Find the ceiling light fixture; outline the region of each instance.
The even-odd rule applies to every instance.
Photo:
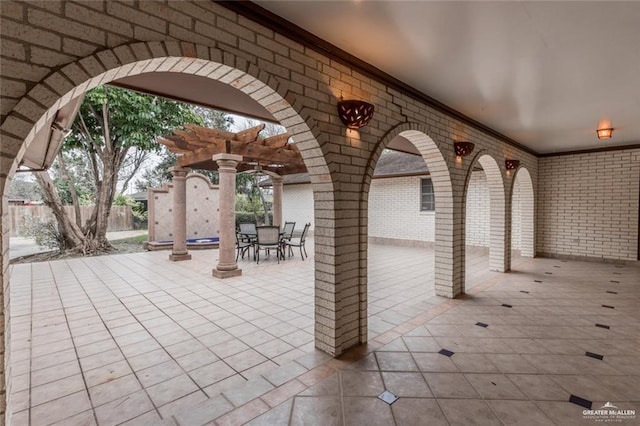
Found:
[[[506,159],[505,162],[505,167],[507,171],[509,171],[514,170],[518,168],[520,164],[520,160],[510,159]]]
[[[358,100],[340,100],[337,105],[338,114],[342,122],[350,129],[357,129],[366,126],[373,117],[374,109],[374,105],[364,101]]]
[[[463,157],[469,155],[473,150],[475,146],[472,142],[461,141],[459,142],[454,142],[454,150],[457,157]]]
[[[598,139],[608,139],[612,138],[613,128],[600,128],[596,130],[596,131]]]

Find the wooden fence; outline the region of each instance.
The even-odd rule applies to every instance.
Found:
[[[49,207],[41,205],[35,206],[9,206],[10,237],[25,236],[25,230],[28,224],[43,221],[55,220],[53,215]],[[134,229],[132,210],[130,206],[112,206],[108,224],[108,231],[121,231]],[[93,210],[94,206],[81,206],[81,216],[83,223],[91,214]],[[73,206],[64,206],[73,221],[75,219],[75,211]]]

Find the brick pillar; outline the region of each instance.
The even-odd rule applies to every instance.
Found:
[[[213,276],[219,278],[225,278],[242,275],[242,271],[238,268],[235,258],[235,197],[236,187],[235,183],[236,169],[238,164],[243,158],[239,155],[222,153],[214,155],[212,159],[218,164],[219,180],[219,260],[217,266],[212,272]]]
[[[192,256],[188,253],[186,239],[186,177],[189,171],[188,169],[175,167],[170,170],[173,176],[173,247],[172,252],[169,257],[170,260],[175,261],[190,260]]]
[[[282,206],[283,184],[283,178],[279,176],[277,177],[272,176],[273,190],[273,226],[283,226],[282,213]]]

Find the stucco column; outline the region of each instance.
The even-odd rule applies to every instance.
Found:
[[[173,176],[173,240],[173,248],[171,253],[169,259],[173,261],[190,260],[192,256],[188,253],[186,239],[186,176],[190,170],[177,167],[170,169]]]
[[[272,176],[273,190],[273,226],[282,226],[283,222],[282,217],[282,206],[283,184],[283,177],[279,176],[278,177]]]
[[[212,272],[213,276],[219,278],[225,278],[242,275],[242,271],[238,268],[235,258],[235,194],[236,190],[235,181],[236,169],[238,164],[243,158],[239,155],[222,153],[214,155],[212,159],[218,164],[219,180],[219,258],[217,266]]]

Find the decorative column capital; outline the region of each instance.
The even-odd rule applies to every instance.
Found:
[[[239,163],[243,160],[243,156],[235,154],[221,153],[212,156],[212,160],[217,163],[220,171],[224,169],[231,169],[235,171],[237,167],[238,163]]]
[[[176,166],[169,169],[169,170],[174,178],[185,178],[191,170],[188,168],[183,168]]]
[[[276,176],[270,175],[271,180],[274,185],[279,185],[283,184],[284,178],[283,176]]]

